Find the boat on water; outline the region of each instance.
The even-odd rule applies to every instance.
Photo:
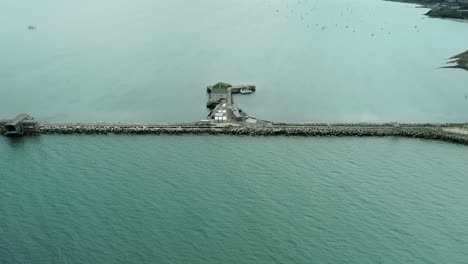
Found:
[[[28,26],[28,29],[30,30],[34,30],[37,28],[34,26]]]
[[[252,93],[252,90],[250,89],[241,89],[240,92],[242,94],[248,94]]]

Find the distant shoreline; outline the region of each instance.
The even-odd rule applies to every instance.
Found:
[[[428,8],[431,10],[424,15],[434,18],[445,19],[460,22],[468,23],[468,3],[458,3],[460,2],[451,3],[441,0],[386,0],[384,1],[404,3],[416,4],[423,8]],[[440,67],[441,68],[451,68],[467,70],[468,72],[468,51],[457,55],[450,58],[448,64],[452,64],[452,65]]]
[[[384,0],[384,1],[414,4],[420,5],[420,7],[431,9],[424,15],[435,18],[452,19],[458,21],[464,21],[468,22],[468,3],[464,3],[456,2],[452,3],[441,0]]]
[[[463,69],[468,71],[468,51],[461,53],[450,58],[448,64],[456,64],[454,65],[441,67],[444,68],[454,68]]]

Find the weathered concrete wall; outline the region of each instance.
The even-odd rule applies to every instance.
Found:
[[[2,119],[0,119],[0,134],[2,134],[6,132],[6,129],[4,125],[10,120]]]

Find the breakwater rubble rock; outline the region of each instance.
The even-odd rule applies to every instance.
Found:
[[[93,134],[98,135],[112,134],[135,135],[182,135],[186,134],[195,135],[224,135],[247,136],[311,136],[315,137],[319,136],[342,137],[402,137],[445,141],[450,142],[468,145],[468,136],[445,132],[436,126],[428,127],[423,126],[403,127],[376,125],[367,126],[357,125],[310,126],[306,125],[290,127],[277,125],[266,127],[160,127],[132,126],[82,126],[84,125],[67,126],[41,125],[38,129],[37,134],[80,134],[89,135]]]

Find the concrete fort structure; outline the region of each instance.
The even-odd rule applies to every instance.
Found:
[[[0,129],[4,134],[4,135],[11,136],[19,136],[35,134],[37,131],[37,122],[30,116],[26,114],[21,114],[16,117],[10,120],[0,120],[0,124],[1,128]]]

